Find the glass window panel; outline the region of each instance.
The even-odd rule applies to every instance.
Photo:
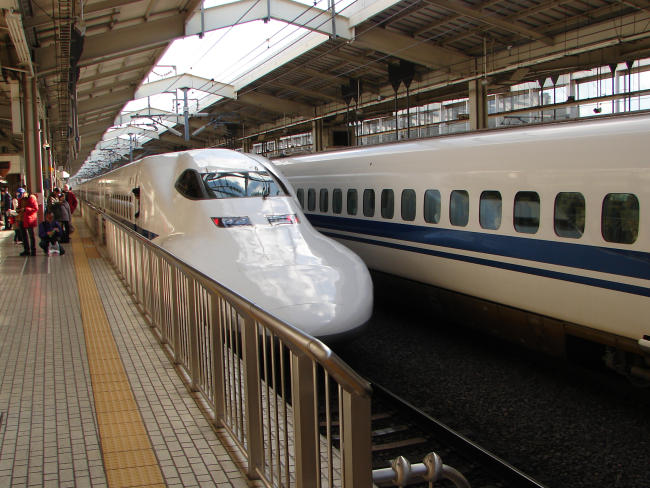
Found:
[[[342,191],[339,189],[335,189],[333,190],[332,209],[335,214],[341,214],[342,210]]]
[[[429,223],[433,223],[437,224],[440,220],[441,208],[441,195],[439,191],[434,189],[430,189],[425,191],[424,206],[424,215],[425,221]]]
[[[450,199],[450,223],[455,226],[467,226],[469,219],[469,196],[467,191],[463,190],[455,190],[451,192]]]
[[[536,192],[525,191],[519,192],[515,195],[514,210],[514,227],[517,232],[533,234],[537,232],[539,228],[540,216],[540,200],[539,196]]]
[[[601,223],[601,231],[604,239],[608,242],[631,244],[637,241],[639,225],[639,203],[638,199],[634,194],[624,193],[611,193],[605,196],[603,201]]]
[[[308,190],[308,204],[307,202],[308,211],[314,211],[316,207],[316,196],[315,189],[311,188],[309,189]]]
[[[394,194],[393,190],[389,189],[384,189],[381,193],[381,217],[388,219],[392,219],[394,215]]]
[[[579,238],[583,235],[585,226],[585,200],[583,194],[576,192],[561,192],[556,196],[554,210],[554,228],[557,235],[561,237],[574,238]]]
[[[320,212],[324,212],[324,213],[328,211],[328,197],[329,199],[328,190],[326,189],[322,189],[320,190],[319,199],[319,208]]]
[[[501,224],[502,210],[502,200],[500,192],[496,191],[483,191],[480,196],[479,219],[482,228],[494,230],[499,229]]]
[[[364,216],[369,217],[373,217],[375,210],[375,194],[374,190],[370,189],[365,189],[363,195],[363,212]]]
[[[412,189],[406,189],[402,191],[401,198],[401,216],[403,220],[408,221],[412,221],[415,219],[416,209],[416,192]]]
[[[347,192],[347,215],[356,215],[358,210],[358,193],[356,189],[349,189]]]
[[[297,198],[301,207],[304,208],[304,189],[301,188],[297,190]]]

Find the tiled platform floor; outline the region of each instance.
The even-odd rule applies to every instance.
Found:
[[[65,256],[48,258],[40,251],[36,257],[18,257],[23,247],[13,244],[13,231],[0,231],[0,442],[0,486],[42,486],[81,487],[119,486],[108,482],[96,414],[74,265],[74,253],[84,250],[135,399],[165,482],[169,487],[216,486],[227,488],[248,486],[245,478],[183,384],[111,267],[100,257],[85,236],[81,225],[73,237],[76,246],[67,245]],[[120,486],[138,486],[126,482]]]

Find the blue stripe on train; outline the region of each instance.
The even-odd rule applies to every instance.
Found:
[[[452,252],[437,251],[403,244],[393,243],[366,238],[372,236],[389,238],[407,242],[424,244],[539,262],[644,279],[650,279],[650,254],[642,252],[516,237],[394,223],[317,215],[312,214],[307,216],[313,225],[323,230],[343,231],[365,235],[364,237],[346,236],[326,231],[329,236],[415,252],[542,276],[646,296],[650,296],[650,289],[603,280],[590,278],[487,259],[459,255]]]

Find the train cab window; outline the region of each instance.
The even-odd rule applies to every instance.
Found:
[[[557,194],[555,201],[554,214],[554,226],[555,232],[559,237],[574,238],[579,238],[583,235],[585,227],[585,200],[583,194],[576,192],[562,192]]]
[[[632,244],[637,240],[639,224],[639,203],[638,199],[634,194],[624,193],[610,193],[604,198],[602,208],[601,229],[604,240],[610,242],[626,244]]]
[[[382,218],[392,219],[394,215],[394,194],[393,190],[388,189],[384,189],[381,193],[381,214]]]
[[[358,210],[358,193],[356,189],[349,189],[347,192],[347,215],[356,215]]]
[[[534,234],[538,231],[540,220],[540,201],[539,196],[536,192],[526,191],[522,191],[515,194],[514,209],[514,226],[516,231],[522,233]]]
[[[439,191],[440,190],[430,189],[426,190],[424,200],[424,218],[427,223],[433,223],[437,224],[440,220],[441,208],[441,195]]]
[[[341,214],[342,212],[342,193],[341,189],[334,189],[332,195],[332,209],[335,214]]]
[[[327,189],[320,189],[319,196],[319,210],[324,213],[328,212],[328,203],[329,198],[328,191]]]
[[[272,175],[265,171],[234,170],[236,171],[229,171],[205,173],[201,175],[207,194],[207,198],[219,199],[249,197],[262,197],[285,196],[287,192],[283,185],[274,179]]]
[[[311,188],[309,190],[308,188],[307,207],[308,211],[314,211],[316,207],[316,196],[315,189]]]
[[[479,215],[479,221],[482,228],[493,230],[499,229],[501,224],[502,210],[502,200],[500,192],[496,191],[483,191],[480,196]]]
[[[401,214],[402,220],[408,221],[412,221],[415,219],[416,207],[416,192],[412,189],[406,189],[402,191],[401,198]]]
[[[297,190],[297,198],[299,203],[302,209],[303,208],[304,210],[304,189],[301,188]]]
[[[364,216],[369,217],[373,217],[375,212],[375,194],[374,190],[370,189],[365,189],[363,195],[363,212]]]
[[[176,190],[182,195],[190,199],[201,199],[206,197],[203,185],[199,174],[197,171],[190,169],[186,169],[178,178],[175,185]]]
[[[461,190],[455,190],[451,192],[449,213],[450,223],[455,226],[461,226],[463,227],[467,225],[469,220],[469,195],[467,191]]]

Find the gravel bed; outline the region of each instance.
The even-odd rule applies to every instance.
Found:
[[[413,306],[411,292],[402,292],[394,285],[376,283],[376,308],[371,324],[365,334],[344,344],[333,345],[333,349],[360,374],[384,386],[434,417],[444,422],[550,488],[650,488],[650,390],[642,390],[629,385],[624,378],[537,354],[444,321],[433,308]]]

